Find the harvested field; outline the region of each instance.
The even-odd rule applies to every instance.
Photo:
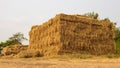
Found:
[[[86,59],[82,60],[83,59],[75,60],[66,60],[68,61],[62,60],[49,59],[45,60],[47,59],[41,60],[43,59],[39,60],[34,58],[35,59],[0,59],[0,68],[82,68],[80,67],[85,68],[120,68],[120,59],[88,59],[84,60]]]

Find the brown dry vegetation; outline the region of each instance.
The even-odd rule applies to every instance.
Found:
[[[3,47],[2,54],[5,56],[9,55],[13,55],[13,56],[17,54],[22,51],[27,50],[28,45],[27,47],[27,45],[21,46],[23,45],[10,45],[12,46],[8,46],[4,48]]]
[[[2,54],[7,55],[15,54],[15,56],[11,58],[11,56],[6,56],[0,57],[1,58],[0,61],[0,68],[120,68],[120,59],[118,54],[118,56],[114,54],[106,55],[102,55],[104,54],[114,53],[115,49],[114,35],[113,30],[114,26],[113,23],[110,22],[100,21],[83,16],[79,15],[70,15],[60,14],[55,17],[56,18],[51,19],[47,22],[42,25],[33,26],[29,34],[30,34],[30,44],[27,49],[27,47],[25,47],[25,49],[20,46],[12,46],[4,48]],[[40,58],[32,58],[26,59],[24,58],[28,58],[29,57],[40,57]],[[102,56],[94,56],[96,55],[100,55]],[[17,57],[20,57],[20,59],[17,59]],[[39,56],[43,56],[45,57],[41,57]],[[60,55],[63,54],[65,55]]]
[[[119,57],[118,59],[111,59],[105,58],[101,57],[103,58],[99,58],[85,59],[74,59],[70,60],[60,59],[59,60],[57,59],[38,58],[23,59],[0,59],[0,68],[120,68],[120,61]]]
[[[29,31],[30,38],[30,42],[28,48],[27,47],[17,46],[13,46],[5,47],[2,52],[5,55],[18,54],[14,57],[34,57],[45,56],[49,56],[65,54],[69,53],[78,54],[86,54],[101,55],[105,54],[114,53],[115,51],[114,33],[114,29],[113,31],[114,26],[112,22],[101,21],[84,16],[80,15],[74,15],[58,14],[58,15],[51,19],[47,22],[42,25],[37,25],[32,27],[30,33]]]
[[[37,50],[42,54],[45,56],[52,55],[64,54],[69,53],[83,53],[88,54],[88,53],[96,55],[100,55],[104,54],[113,53],[115,50],[114,33],[114,29],[113,31],[114,26],[113,23],[104,21],[97,21],[99,20],[89,18],[84,16],[78,15],[73,15],[59,14],[55,16],[57,17],[51,19],[47,22],[42,25],[37,25],[32,27],[30,33],[29,32],[30,38],[30,44],[28,48],[28,50]]]

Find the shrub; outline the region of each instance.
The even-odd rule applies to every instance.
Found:
[[[116,53],[119,54],[120,54],[120,40],[117,40],[116,43]]]

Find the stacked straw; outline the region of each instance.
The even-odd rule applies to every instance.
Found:
[[[88,53],[96,55],[100,55],[104,54],[113,53],[115,50],[114,33],[114,27],[113,23],[104,21],[99,21],[95,19],[91,19],[91,18],[80,15],[74,15],[58,14],[55,18],[51,19],[47,22],[41,25],[37,25],[32,27],[30,33],[29,31],[30,39],[30,47],[29,45],[28,50],[39,50],[40,53],[46,56],[53,55],[63,54],[70,53],[83,53],[88,54]]]
[[[23,45],[25,46],[19,45],[10,45],[12,46],[8,46],[4,48],[3,47],[2,54],[5,56],[10,55],[14,55],[13,56],[17,54],[22,51],[27,50],[28,45]]]

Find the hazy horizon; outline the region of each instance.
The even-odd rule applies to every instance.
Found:
[[[66,0],[59,0],[61,1],[55,0],[56,1],[46,0],[42,1],[38,0],[0,0],[0,31],[1,31],[0,36],[0,42],[3,41],[7,40],[11,35],[15,33],[20,32],[24,33],[25,37],[29,38],[28,33],[33,25],[38,25],[43,23],[53,17],[57,14],[61,13],[70,14],[83,14],[89,12],[93,12],[93,11],[99,14],[101,19],[108,17],[110,20],[117,23],[117,26],[120,26],[120,19],[119,21],[120,15],[120,10],[119,8],[120,0],[96,0],[94,1],[90,0],[82,1],[78,0],[74,1]]]

